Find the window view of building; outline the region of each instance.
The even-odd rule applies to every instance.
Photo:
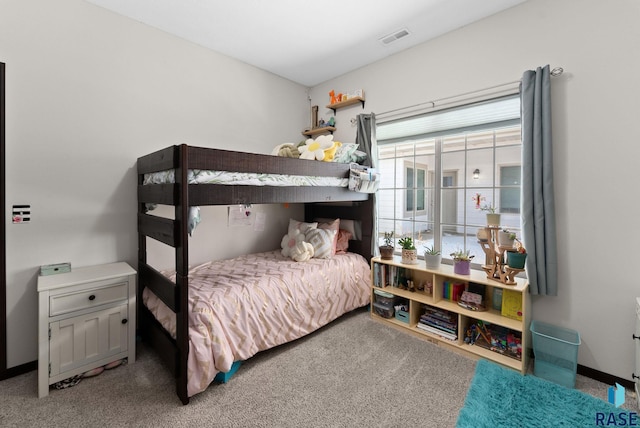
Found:
[[[450,252],[469,249],[476,263],[484,264],[484,253],[478,243],[477,232],[486,225],[486,213],[492,208],[501,215],[501,226],[521,236],[520,204],[521,198],[521,138],[519,96],[511,96],[447,110],[380,123],[377,127],[379,168],[382,179],[377,196],[377,227],[380,243],[385,232],[393,231],[396,238],[410,235],[416,242],[416,247],[421,255],[424,247],[433,245],[442,252],[443,259],[449,258]]]

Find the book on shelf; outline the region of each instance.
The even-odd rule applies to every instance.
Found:
[[[457,322],[448,322],[437,319],[437,318],[426,315],[421,315],[419,322],[421,322],[430,325],[434,327],[441,327],[448,331],[457,331]]]
[[[430,310],[425,310],[422,316],[424,316],[440,320],[444,322],[448,322],[453,323],[457,322],[457,314],[446,313]]]
[[[451,340],[457,339],[458,327],[458,314],[442,309],[426,305],[423,305],[424,312],[420,317],[417,326],[423,330],[438,334]]]
[[[452,301],[458,301],[465,290],[465,285],[462,283],[456,283],[449,281],[443,281],[443,298]]]
[[[446,333],[451,334],[457,335],[457,328],[449,328],[436,324],[434,324],[428,321],[419,321],[418,325],[426,326]]]
[[[474,311],[483,311],[487,309],[483,304],[483,297],[479,294],[467,291],[464,291],[458,302],[458,305],[466,309]]]
[[[504,289],[502,293],[502,307],[501,312],[502,316],[521,321],[522,319],[522,293],[512,290]]]
[[[419,323],[415,326],[420,329],[439,336],[449,340],[453,341],[457,340],[457,334],[454,334],[438,329],[425,324]]]

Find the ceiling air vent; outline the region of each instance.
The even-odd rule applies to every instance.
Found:
[[[379,40],[385,45],[387,45],[407,36],[411,33],[406,29],[402,29],[395,32],[385,36],[380,39]]]

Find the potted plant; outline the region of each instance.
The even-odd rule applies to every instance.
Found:
[[[474,255],[470,255],[470,250],[458,250],[450,254],[454,262],[454,273],[464,275],[470,275],[470,265],[471,261],[474,257]]]
[[[488,204],[486,204],[481,207],[481,211],[486,211],[486,216],[487,226],[492,227],[499,227],[500,223],[500,214],[496,212],[498,208]]]
[[[511,251],[507,251],[507,264],[510,268],[519,269],[524,269],[527,255],[526,250],[520,241],[516,239],[516,249]]]
[[[498,245],[501,247],[513,248],[516,237],[516,233],[512,232],[505,228],[505,229],[500,230],[498,233]]]
[[[410,237],[404,237],[400,239],[399,238],[398,242],[401,246],[402,263],[407,264],[415,264],[418,262],[417,257],[417,251],[414,245],[413,239]]]
[[[394,232],[390,231],[391,232],[384,232],[384,245],[379,246],[380,253],[382,259],[389,260],[393,259],[394,249],[394,242],[393,238]]]
[[[436,246],[425,246],[424,255],[425,260],[426,268],[431,269],[438,269],[441,262],[441,252],[434,247]]]
[[[487,226],[492,227],[498,227],[500,223],[500,214],[496,212],[497,208],[490,204],[482,204],[482,201],[484,201],[487,199],[479,193],[476,193],[472,198],[475,204],[475,207],[477,210],[486,211]]]

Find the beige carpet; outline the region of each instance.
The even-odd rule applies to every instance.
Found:
[[[57,426],[94,427],[385,427],[399,426],[453,427],[474,373],[475,361],[410,336],[371,320],[367,312],[358,309],[314,333],[297,341],[260,354],[245,362],[228,384],[210,386],[206,391],[193,397],[189,405],[182,406],[176,395],[173,380],[154,353],[139,342],[137,362],[111,370],[64,390],[52,390],[47,398],[37,399],[37,372],[33,372],[0,382],[0,427],[53,427]],[[578,376],[577,387],[606,398],[606,385]]]

